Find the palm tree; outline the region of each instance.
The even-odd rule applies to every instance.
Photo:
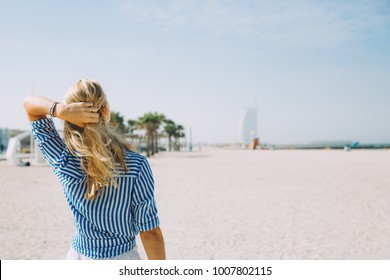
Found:
[[[184,128],[182,125],[177,125],[176,128],[176,133],[174,134],[175,142],[175,146],[177,151],[181,150],[180,149],[179,139],[183,137],[185,137]]]
[[[158,130],[166,118],[164,114],[162,114],[155,112],[153,115],[153,125],[154,133],[153,137],[155,142],[154,143],[153,147],[154,149],[153,153],[158,153]]]
[[[172,149],[172,138],[176,133],[177,128],[175,123],[172,120],[166,119],[165,122],[164,130],[168,137],[168,148],[170,152]]]
[[[147,154],[148,158],[151,154],[153,155],[153,145],[154,125],[154,117],[153,113],[145,113],[143,116],[139,117],[138,122],[137,120],[138,125],[140,128],[145,130],[146,134],[146,140],[147,142],[146,149]]]
[[[123,134],[127,133],[127,128],[125,124],[124,123],[124,116],[121,115],[120,112],[111,111],[110,116],[110,121],[113,125],[117,127],[118,132]]]
[[[135,120],[129,119],[127,122],[127,129],[128,133],[133,134],[135,130],[136,130],[138,126],[137,127],[138,122]]]
[[[134,131],[138,129],[138,122],[135,120],[129,119],[128,121],[127,119],[127,124],[126,128],[127,132],[127,137],[130,138],[134,145],[134,143],[135,139],[139,139],[138,147],[139,149],[141,138],[143,137],[138,137],[138,135],[134,134]]]

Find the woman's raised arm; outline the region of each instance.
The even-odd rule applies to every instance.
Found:
[[[72,123],[80,127],[84,127],[85,124],[90,123],[99,123],[99,114],[97,113],[98,109],[93,107],[93,103],[89,102],[85,102],[75,103],[64,105],[59,103],[55,104],[55,102],[47,98],[38,96],[28,95],[25,98],[23,103],[29,120],[34,121],[44,118],[49,115],[52,106],[54,110],[52,115],[61,119]]]

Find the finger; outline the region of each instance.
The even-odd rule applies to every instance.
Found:
[[[92,107],[93,105],[93,103],[88,103],[89,104],[92,106],[87,106],[85,105],[86,103],[81,103],[81,105],[80,110],[84,112],[97,112],[99,109],[100,108]]]
[[[85,126],[85,124],[83,123],[76,123],[78,124],[74,123],[76,125],[82,128],[86,127]]]
[[[89,118],[90,120],[95,122],[99,122],[99,114],[95,113],[91,113],[89,116]]]
[[[99,109],[95,107],[90,107],[92,108],[88,108],[89,112],[95,113],[98,112]]]
[[[99,119],[91,118],[87,118],[89,119],[84,119],[83,122],[84,124],[99,123]]]
[[[91,102],[83,102],[80,104],[84,107],[93,107],[93,103]]]
[[[99,120],[93,119],[91,119],[87,122],[85,123],[99,123]]]

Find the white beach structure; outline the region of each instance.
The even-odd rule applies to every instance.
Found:
[[[41,164],[45,163],[45,159],[42,153],[40,152],[37,141],[33,140],[31,131],[25,131],[9,139],[5,157],[7,161],[7,163],[15,165],[23,165],[22,159],[28,159],[32,160],[34,164]],[[29,137],[31,138],[31,144],[30,153],[26,154],[20,154],[21,142],[22,140]]]
[[[258,137],[258,133],[257,112],[257,107],[248,107],[244,109],[244,110],[241,117],[239,129],[239,140],[241,144],[245,145],[249,145],[253,139]]]

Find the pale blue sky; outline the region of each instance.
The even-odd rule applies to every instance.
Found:
[[[159,111],[187,128],[192,127],[194,140],[206,142],[237,142],[239,120],[243,108],[252,104],[256,96],[259,109],[259,130],[261,141],[282,143],[324,140],[359,140],[363,142],[390,142],[390,1],[180,1],[119,1],[0,1],[0,123],[0,127],[28,129],[28,125],[21,105],[23,97],[34,89],[34,93],[60,100],[68,87],[80,78],[92,78],[100,81],[108,96],[113,110],[120,111],[127,118],[135,118],[148,111]]]

